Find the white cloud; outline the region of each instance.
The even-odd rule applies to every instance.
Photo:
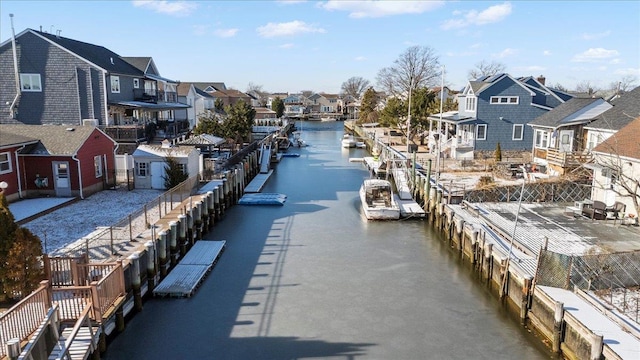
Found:
[[[585,40],[595,40],[603,38],[608,36],[612,33],[610,32],[612,31],[608,30],[600,33],[584,33],[581,37]]]
[[[553,53],[549,50],[544,50],[543,53],[544,56],[549,56]]]
[[[362,56],[358,56],[353,60],[358,61],[365,61],[366,59],[366,57]]]
[[[625,76],[629,75],[636,76],[640,76],[640,68],[627,68],[623,69],[618,69],[614,71],[614,74],[619,75]]]
[[[575,55],[572,60],[574,62],[596,62],[606,60],[615,57],[619,54],[617,50],[610,50],[602,48],[590,48],[584,52]]]
[[[473,49],[477,49],[483,46],[481,43],[474,43],[476,44],[472,44],[469,48]]]
[[[621,64],[622,62],[623,61],[619,58],[616,58],[612,59],[609,63],[613,65]]]
[[[186,16],[193,12],[198,6],[195,2],[179,1],[155,0],[135,0],[131,3],[136,7],[149,9],[159,13],[180,16]]]
[[[449,19],[442,23],[441,28],[445,30],[460,28],[472,25],[480,26],[501,21],[511,14],[512,10],[512,5],[508,2],[499,5],[495,5],[481,11],[473,10],[461,13],[456,11],[453,15],[455,16],[462,15],[462,18]]]
[[[214,30],[214,35],[218,37],[225,38],[227,38],[235,36],[239,30],[236,28],[232,28],[228,29],[218,29]]]
[[[208,33],[209,25],[194,25],[192,26],[194,34],[197,36],[203,36],[207,34]]]
[[[518,52],[517,49],[507,48],[496,54],[493,54],[494,57],[499,58],[503,58],[515,55]]]
[[[329,0],[329,1],[318,3],[318,7],[331,11],[344,11],[349,12],[349,18],[377,18],[389,16],[408,14],[421,14],[441,7],[445,1],[415,1],[411,0],[393,1],[379,1],[369,0],[355,1]]]
[[[288,49],[294,47],[294,44],[292,43],[287,43],[277,46],[282,49]]]
[[[293,21],[285,23],[269,23],[256,29],[259,35],[266,38],[282,36],[288,36],[300,34],[305,33],[324,33],[327,31],[325,29],[307,24],[304,22],[296,20],[297,21]]]

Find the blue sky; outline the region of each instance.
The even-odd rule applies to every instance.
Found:
[[[353,76],[363,77],[374,85],[378,70],[389,66],[410,46],[418,45],[432,48],[446,67],[445,82],[457,90],[466,84],[468,71],[481,61],[497,61],[506,65],[509,73],[515,76],[544,75],[549,85],[560,84],[572,90],[577,83],[587,81],[602,89],[629,74],[640,78],[640,1],[319,1],[25,1],[1,0],[0,5],[0,37],[3,42],[11,37],[10,13],[14,14],[15,33],[31,28],[106,47],[122,56],[152,56],[162,76],[181,81],[216,81],[245,92],[249,83],[260,85],[268,92],[320,91],[338,93],[343,82]]]

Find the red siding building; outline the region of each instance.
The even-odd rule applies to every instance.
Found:
[[[118,145],[115,141],[98,128],[90,126],[35,125],[0,125],[0,169],[6,169],[0,172],[0,181],[4,181],[8,184],[5,195],[9,201],[24,198],[43,196],[72,197],[85,197],[115,183],[115,151]],[[8,165],[3,165],[4,154],[11,158]]]

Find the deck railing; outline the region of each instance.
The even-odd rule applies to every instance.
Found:
[[[563,168],[571,168],[576,167],[590,160],[592,155],[581,152],[562,152],[556,149],[547,148],[546,158],[549,163],[555,165],[559,166]]]
[[[49,289],[48,281],[41,281],[40,287],[0,316],[0,358],[7,356],[7,342],[12,339],[18,339],[22,342],[39,327],[51,307],[51,299],[47,290]]]
[[[88,263],[88,257],[86,253],[76,257],[56,257],[52,258],[45,254],[44,259],[45,278],[49,279],[51,286],[55,287],[62,286],[85,285],[85,283],[80,281],[81,272],[78,268],[79,265]]]
[[[101,322],[102,318],[110,307],[121,297],[125,294],[124,274],[122,263],[120,262],[116,264],[105,264],[101,267],[94,265],[90,265],[100,271],[107,269],[112,269],[107,273],[99,273],[101,277],[98,281],[91,281],[90,285],[78,286],[66,286],[52,289],[52,300],[60,306],[60,315],[61,321],[74,321],[80,318],[82,312],[87,305],[92,305],[92,319],[97,322]]]
[[[37,359],[40,357],[37,351],[42,351],[43,343],[45,343],[44,347],[47,347],[46,343],[51,341],[46,339],[47,329],[52,326],[53,331],[59,331],[58,305],[55,305],[51,307],[35,333],[33,333],[29,339],[29,341],[22,350],[18,359],[18,360]],[[59,334],[57,333],[54,335],[56,340]],[[35,356],[32,352],[36,352]],[[49,352],[49,349],[45,350]]]
[[[71,359],[70,352],[74,342],[78,336],[81,328],[85,327],[89,329],[91,341],[87,353],[90,354],[96,349],[95,337],[94,336],[94,331],[91,319],[91,313],[92,311],[91,306],[86,306],[81,313],[78,320],[75,325],[68,337],[65,341],[60,356],[61,359]]]

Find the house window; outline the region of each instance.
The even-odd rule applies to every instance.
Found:
[[[139,79],[135,78],[133,80],[133,87],[136,89],[140,88],[139,87]]]
[[[178,166],[182,173],[185,174],[187,173],[187,166],[188,165],[180,163],[182,164],[178,164]]]
[[[523,140],[523,135],[524,125],[522,124],[514,124],[513,127],[512,140]]]
[[[517,96],[492,96],[490,99],[490,103],[493,104],[516,104],[516,106],[519,102],[519,97]]]
[[[147,175],[147,163],[139,162],[137,162],[136,165],[137,175],[140,177],[146,177]]]
[[[476,110],[476,97],[474,96],[467,96],[466,99],[466,103],[465,110],[468,111],[475,112]]]
[[[549,134],[547,131],[541,130],[536,130],[535,145],[538,148],[544,148],[544,149],[548,148],[548,144]]]
[[[94,157],[94,161],[95,177],[98,178],[102,176],[102,156],[100,155],[98,155]]]
[[[21,90],[27,92],[42,92],[41,79],[40,74],[29,74],[23,73],[25,74],[20,74]]]
[[[110,76],[111,86],[111,92],[114,93],[120,93],[120,85],[119,76]]]
[[[12,171],[10,155],[8,152],[4,152],[6,153],[0,153],[0,174],[10,173]]]
[[[486,140],[486,136],[487,126],[486,124],[478,124],[476,128],[476,140]]]

